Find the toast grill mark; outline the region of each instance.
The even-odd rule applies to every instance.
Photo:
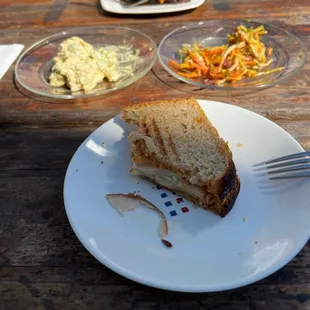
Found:
[[[166,156],[168,155],[166,150],[165,147],[164,140],[161,135],[160,132],[159,128],[154,118],[151,119],[153,120],[151,120],[154,132],[154,136],[158,139],[161,155]]]
[[[178,155],[175,144],[173,141],[171,134],[169,136],[169,144],[172,150],[173,154],[177,157],[178,157]]]
[[[149,129],[147,123],[146,117],[144,117],[141,121],[140,130],[144,135],[149,136]]]

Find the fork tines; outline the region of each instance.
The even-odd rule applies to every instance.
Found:
[[[310,177],[310,152],[308,151],[306,152],[302,152],[289,155],[262,162],[254,165],[256,171],[265,172],[271,175],[270,179],[284,179],[291,178]],[[279,174],[281,175],[274,175]]]

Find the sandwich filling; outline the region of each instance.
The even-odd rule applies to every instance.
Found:
[[[168,170],[164,169],[157,168],[156,166],[149,164],[138,164],[134,163],[131,169],[131,173],[135,175],[140,175],[150,179],[161,185],[170,189],[187,193],[195,198],[200,200],[204,200],[205,191],[201,186],[193,185],[188,183],[184,181],[176,174]]]

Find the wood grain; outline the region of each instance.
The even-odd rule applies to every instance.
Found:
[[[206,0],[202,6],[194,10],[177,13],[157,15],[122,15],[112,14],[104,11],[101,6],[98,0],[71,0],[62,12],[60,19],[45,21],[46,14],[50,6],[53,1],[42,3],[35,3],[27,5],[26,1],[16,2],[12,0],[5,4],[1,4],[0,17],[0,29],[32,27],[42,28],[43,23],[45,27],[68,26],[82,26],[107,23],[113,24],[137,22],[142,23],[148,23],[150,20],[159,19],[164,22],[173,21],[193,21],[202,19],[227,18],[264,18],[267,16],[277,18],[285,17],[285,20],[289,23],[300,23],[300,21],[305,20],[309,23],[309,14],[310,8],[306,0],[285,0],[287,1],[275,0],[271,1],[265,0],[257,1],[229,0],[225,1],[213,0]],[[18,13],[22,11],[22,16]]]
[[[57,126],[65,123],[69,126],[84,125],[82,126],[98,125],[117,114],[123,106],[131,102],[138,102],[155,99],[190,96],[183,90],[184,86],[177,81],[172,79],[157,61],[152,70],[146,76],[127,88],[110,96],[95,98],[95,100],[81,100],[75,103],[50,103],[27,97],[14,86],[12,69],[5,75],[0,84],[0,91],[3,95],[0,99],[0,123],[4,126],[20,125],[29,126]],[[300,73],[291,79],[272,88],[252,95],[235,97],[213,97],[210,92],[196,94],[197,98],[223,101],[247,108],[266,116],[272,120],[285,119],[291,121],[305,121],[309,120],[310,107],[309,103],[310,67],[308,62]],[[29,29],[6,32],[5,41],[10,41],[14,38],[28,46],[39,39],[61,30],[61,28],[38,30]],[[163,23],[159,21],[154,21],[151,27],[145,27],[144,32],[149,35],[158,43],[164,35],[173,29],[185,24],[180,22]],[[299,25],[298,28],[287,25],[286,30],[296,33],[310,48],[310,27]],[[130,27],[139,30],[139,24],[133,22]],[[283,24],[278,21],[273,23],[279,25]]]
[[[201,310],[205,309],[216,310],[310,310],[310,241],[304,248],[287,266],[265,279],[243,288],[214,294],[186,294],[169,292],[146,287],[119,276],[102,265],[87,252],[75,236],[69,224],[64,210],[62,193],[64,177],[70,159],[81,142],[97,127],[118,113],[127,103],[147,100],[189,96],[181,85],[170,77],[157,62],[152,70],[136,83],[125,89],[109,96],[88,100],[80,100],[74,103],[62,102],[46,102],[27,96],[16,87],[13,78],[13,65],[0,82],[0,306],[1,310],[37,309],[58,310],[130,309],[145,310]],[[97,0],[1,0],[0,5],[0,44],[23,43],[26,47],[45,37],[71,27],[92,25],[117,24],[142,30],[157,43],[170,31],[188,22],[206,19],[218,19],[249,18],[280,26],[301,38],[310,49],[310,7],[307,0],[260,0],[208,0],[197,9],[179,13],[147,16],[118,15],[105,12]],[[213,97],[211,93],[197,93],[197,98],[223,101],[252,110],[274,121],[291,134],[305,149],[310,149],[310,66],[308,61],[303,69],[294,77],[265,91],[238,97]]]

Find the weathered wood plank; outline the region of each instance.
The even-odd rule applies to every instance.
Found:
[[[52,1],[38,4],[27,5],[27,1],[23,1],[19,2],[11,1],[7,4],[3,4],[0,13],[0,28],[8,28],[37,27],[41,28],[42,23],[45,27],[90,25],[106,23],[115,23],[115,24],[132,22],[147,23],[155,18],[159,18],[163,21],[179,21],[183,20],[192,21],[206,18],[210,19],[215,18],[265,18],[267,12],[269,16],[279,19],[283,18],[289,24],[295,24],[303,22],[309,22],[309,7],[306,0],[298,0],[294,1],[288,0],[284,1],[278,0],[269,1],[265,0],[257,2],[252,0],[248,1],[232,0],[228,1],[208,0],[200,7],[195,9],[179,13],[137,16],[112,14],[103,10],[97,0],[78,0],[74,1],[70,1],[64,9],[60,1],[51,6]],[[50,9],[58,13],[62,11],[61,18],[46,19],[46,12]],[[18,13],[22,11],[22,16]]]
[[[11,92],[9,96],[0,98],[0,120],[1,126],[19,126],[23,125],[30,126],[61,126],[65,124],[69,126],[84,125],[82,126],[97,125],[118,114],[125,105],[132,102],[139,102],[167,98],[191,96],[193,95],[179,91],[180,86],[176,84],[177,89],[165,84],[154,76],[146,76],[138,82],[132,85],[122,92],[103,98],[99,98],[95,101],[82,101],[75,103],[49,103],[35,100],[31,100],[23,96],[16,91]],[[251,96],[235,97],[210,97],[206,95],[197,94],[196,99],[208,99],[230,103],[249,109],[275,120],[280,119],[286,119],[292,121],[300,121],[309,119],[310,106],[309,105],[310,91],[307,85],[302,88],[294,87],[285,83],[271,89],[268,89]],[[305,73],[300,76],[297,76],[289,82],[301,85],[299,81]],[[4,81],[0,87],[4,89],[11,87],[9,82]]]
[[[9,128],[0,130],[0,137],[2,145],[0,155],[0,176],[8,178],[14,176],[9,174],[10,171],[19,170],[26,175],[32,175],[33,170],[48,170],[53,171],[56,176],[60,174],[55,174],[57,170],[65,170],[67,167],[71,158],[78,147],[89,134],[97,128],[92,125],[87,127],[75,128]],[[279,118],[274,121],[288,132],[306,149],[310,149],[310,143],[309,139],[310,133],[310,120],[302,120],[293,122],[289,119],[283,118]],[[100,124],[107,120],[102,118]],[[18,173],[14,175],[18,178]],[[3,174],[6,170],[7,174]]]
[[[33,128],[29,129],[23,128],[15,130],[0,130],[1,141],[3,146],[0,153],[0,178],[1,176],[1,171],[22,170],[26,174],[26,170],[64,170],[68,167],[69,162],[75,151],[82,142],[95,128],[67,129],[43,129]]]
[[[135,285],[133,282],[117,274],[100,264],[94,264],[91,266],[84,266],[76,264],[68,266],[5,266],[0,269],[1,282],[17,282],[21,279],[25,279],[26,278],[29,283],[78,283],[84,285],[90,284],[95,286],[104,285]],[[265,286],[269,285],[287,287],[291,288],[295,285],[305,284],[305,285],[309,284],[309,273],[306,268],[296,268],[292,263],[270,276],[250,286]]]
[[[96,127],[118,113],[126,103],[148,100],[187,96],[157,63],[145,77],[130,87],[112,95],[94,100],[83,100],[76,103],[49,103],[26,97],[16,89],[13,80],[13,65],[0,82],[0,303],[0,310],[39,309],[59,310],[70,309],[132,309],[143,310],[147,309],[200,310],[205,309],[220,310],[276,310],[310,310],[310,241],[304,248],[289,264],[274,274],[259,282],[241,289],[213,294],[182,294],[153,289],[130,281],[114,273],[95,260],[83,247],[75,236],[67,220],[63,205],[62,191],[65,171],[69,162],[77,147]],[[158,43],[170,31],[188,22],[209,19],[253,18],[282,27],[300,37],[310,48],[310,8],[307,0],[260,0],[208,0],[199,8],[185,12],[164,15],[136,16],[110,14],[103,11],[97,0],[72,0],[68,1],[50,0],[3,0],[0,4],[0,43],[23,43],[27,47],[42,38],[70,27],[91,25],[118,24],[137,29],[141,29]],[[254,111],[274,121],[291,134],[305,148],[310,149],[310,66],[308,62],[301,72],[291,79],[266,91],[242,97],[227,97],[209,98],[209,94],[197,94],[197,98],[210,99],[231,103]]]
[[[276,309],[286,310],[299,309],[305,310],[309,309],[309,292],[310,288],[309,284],[297,284],[283,286],[279,285],[253,285],[242,289],[214,294],[185,294],[169,292],[143,287],[137,284],[111,285],[107,284],[103,285],[76,283],[30,283],[27,278],[22,278],[15,282],[3,282],[0,286],[1,302],[5,309],[57,309],[61,310],[65,309],[72,310],[81,309],[85,310],[102,309],[118,309],[122,310],[133,309],[141,310],[150,309],[169,309],[186,310],[191,309],[195,310],[212,309],[212,310],[253,309],[265,310]]]

